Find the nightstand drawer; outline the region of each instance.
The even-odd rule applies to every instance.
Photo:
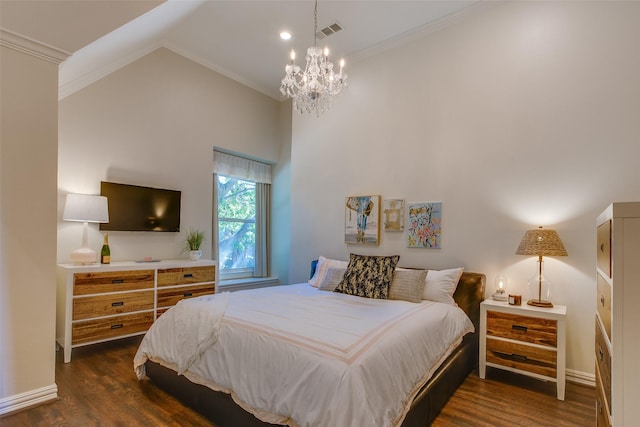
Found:
[[[154,307],[154,294],[152,290],[147,291],[143,291],[95,296],[74,298],[73,303],[73,320],[80,320],[145,310],[152,310]]]
[[[611,287],[607,281],[597,272],[597,309],[608,339],[611,340]]]
[[[597,369],[599,372],[603,390],[606,399],[610,408],[611,401],[611,356],[600,326],[596,316],[595,347],[595,354]]]
[[[142,333],[149,329],[154,320],[154,314],[152,310],[148,312],[138,313],[127,315],[111,317],[74,323],[72,327],[72,344],[74,345],[89,342],[96,341],[138,333]]]
[[[136,271],[122,271],[89,273],[77,273],[73,275],[74,281],[73,296],[103,293],[154,288],[154,270],[138,270]]]
[[[556,366],[557,355],[556,351],[528,345],[513,342],[487,338],[486,343],[486,362],[493,363],[550,377],[556,377],[557,365]]]
[[[215,266],[205,266],[203,267],[190,267],[180,268],[164,269],[158,270],[158,287],[181,285],[206,282],[211,282],[215,281]]]
[[[597,267],[601,269],[607,276],[611,277],[611,221],[609,220],[597,226]]]
[[[188,287],[182,287],[158,290],[157,297],[157,307],[167,307],[175,305],[182,299],[195,297],[215,293],[215,285],[211,284],[209,285],[204,285]]]
[[[539,318],[494,311],[487,311],[487,336],[500,337],[530,343],[548,346],[553,348],[557,347],[557,321],[552,319]]]

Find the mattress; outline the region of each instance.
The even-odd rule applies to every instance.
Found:
[[[263,421],[294,426],[344,426],[361,425],[396,426],[401,424],[415,395],[441,363],[460,342],[465,334],[473,331],[473,324],[458,306],[428,301],[418,303],[370,299],[319,290],[305,283],[208,296],[184,300],[161,316],[153,325],[143,340],[133,362],[139,378],[144,377],[144,361],[151,360],[184,375],[191,381],[230,394],[237,404]]]

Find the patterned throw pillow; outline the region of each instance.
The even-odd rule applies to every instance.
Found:
[[[342,280],[335,291],[346,294],[370,298],[381,299],[387,299],[391,282],[393,277],[393,273],[400,257],[399,255],[391,256],[370,256],[350,254],[350,260],[346,271]]]
[[[402,300],[415,303],[421,302],[424,289],[426,282],[427,270],[397,268],[394,273],[390,287],[388,300]]]

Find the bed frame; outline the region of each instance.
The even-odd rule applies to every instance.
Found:
[[[453,393],[478,364],[478,347],[480,304],[484,298],[486,278],[484,274],[464,272],[460,280],[454,296],[457,303],[467,314],[474,324],[475,332],[466,335],[462,342],[442,364],[419,392],[413,402],[410,410],[402,424],[403,427],[428,426],[438,414]],[[183,376],[178,376],[176,372],[151,361],[146,361],[146,373],[154,383],[197,411],[220,427],[256,427],[273,426],[259,420],[236,404],[228,394],[212,390],[204,386],[193,383]]]

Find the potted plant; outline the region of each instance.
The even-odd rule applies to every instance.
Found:
[[[202,252],[200,248],[204,240],[204,232],[198,229],[189,229],[185,237],[185,241],[184,250],[189,253],[189,258],[195,261],[201,258]]]

